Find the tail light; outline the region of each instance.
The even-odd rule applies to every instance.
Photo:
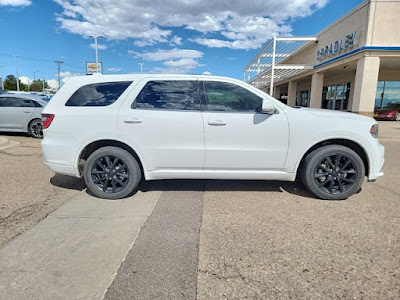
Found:
[[[372,126],[370,130],[371,135],[375,138],[378,138],[378,124],[376,124]]]
[[[47,129],[51,124],[55,116],[54,114],[42,114],[42,125],[43,129]]]

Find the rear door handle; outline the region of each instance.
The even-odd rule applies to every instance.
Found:
[[[141,123],[144,121],[138,118],[132,118],[130,119],[126,119],[125,118],[124,123],[131,124],[136,124]]]
[[[24,113],[32,113],[32,111],[24,111]]]
[[[221,120],[217,120],[213,121],[209,121],[208,124],[214,126],[223,126],[227,124],[225,121]]]

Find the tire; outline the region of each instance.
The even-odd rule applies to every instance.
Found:
[[[365,174],[365,167],[363,161],[357,153],[351,149],[340,145],[328,145],[317,149],[312,152],[305,158],[301,176],[303,182],[307,189],[319,198],[326,200],[342,200],[346,199],[360,190]]]
[[[28,128],[28,134],[34,138],[43,138],[43,132],[42,123],[41,119],[34,119],[29,123]]]
[[[89,157],[86,162],[84,168],[83,176],[88,189],[96,196],[101,198],[113,200],[124,198],[136,191],[138,185],[142,177],[139,165],[136,159],[128,152],[120,148],[116,147],[107,146],[94,151]]]

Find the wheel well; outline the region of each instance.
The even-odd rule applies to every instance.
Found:
[[[308,150],[303,156],[298,169],[300,170],[302,168],[304,161],[308,154],[317,149],[327,145],[341,145],[349,148],[356,152],[359,155],[363,162],[365,167],[365,175],[368,176],[369,172],[369,164],[367,155],[364,149],[358,144],[357,143],[350,140],[342,139],[333,139],[329,140],[323,141],[315,145]],[[297,174],[301,173],[298,170]]]
[[[95,151],[103,147],[110,146],[117,147],[125,150],[131,154],[137,161],[140,167],[143,176],[144,172],[142,163],[136,152],[129,146],[124,143],[118,141],[112,140],[100,140],[102,141],[97,141],[93,142],[86,146],[82,152],[81,153],[78,162],[78,168],[81,175],[83,171],[84,165],[89,156]]]

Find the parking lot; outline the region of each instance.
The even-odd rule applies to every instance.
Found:
[[[158,181],[141,184],[139,192],[127,199],[112,201],[94,198],[88,194],[82,180],[54,174],[45,167],[41,156],[40,141],[23,135],[0,134],[0,163],[2,170],[0,185],[0,299],[38,298],[48,299],[259,299],[397,299],[400,294],[400,192],[398,187],[400,162],[400,122],[380,122],[380,138],[386,149],[385,176],[374,183],[364,182],[361,192],[344,201],[326,201],[315,199],[300,183],[251,181],[210,181],[206,180]]]

